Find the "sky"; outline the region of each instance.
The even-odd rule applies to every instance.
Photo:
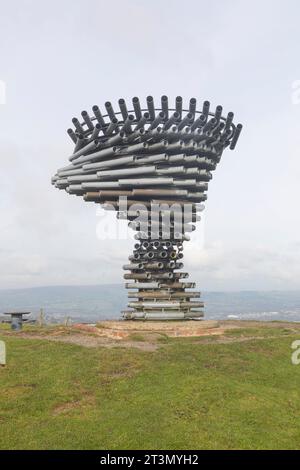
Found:
[[[65,166],[73,148],[66,131],[73,117],[97,103],[101,108],[108,99],[115,105],[120,96],[128,100],[137,95],[143,102],[149,93],[157,100],[165,93],[171,101],[180,94],[186,103],[193,96],[201,103],[207,99],[214,105],[222,104],[225,112],[234,111],[236,121],[245,125],[235,151],[226,150],[209,186],[205,210],[191,241],[185,244],[185,267],[201,290],[285,290],[300,289],[300,155],[300,30],[299,26],[300,4],[297,0],[251,0],[217,0],[211,3],[203,0],[170,1],[118,0],[111,2],[99,0],[72,1],[0,0],[0,245],[0,289],[55,285],[122,283],[122,267],[133,248],[133,230],[127,237],[120,237],[125,222],[115,221],[115,216],[51,186],[50,179],[59,167]],[[109,216],[114,237],[100,239]]]

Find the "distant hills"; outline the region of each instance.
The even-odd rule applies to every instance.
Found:
[[[127,292],[122,284],[111,284],[109,285],[77,286],[48,286],[35,288],[0,290],[0,315],[4,310],[27,309],[36,315],[42,307],[46,316],[54,320],[69,316],[78,321],[94,321],[102,319],[116,319],[120,317],[120,311],[126,307],[127,301]],[[300,291],[241,291],[237,292],[203,292],[202,297],[205,303],[205,318],[226,318],[230,316],[247,319],[300,321]]]

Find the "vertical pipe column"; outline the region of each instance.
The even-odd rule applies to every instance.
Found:
[[[198,309],[203,307],[203,302],[193,300],[200,297],[200,292],[194,292],[188,289],[194,288],[195,284],[191,282],[185,282],[189,275],[185,272],[180,271],[183,267],[183,243],[173,238],[168,240],[156,239],[158,240],[140,240],[135,246],[132,254],[129,258],[129,264],[123,266],[123,269],[131,271],[123,276],[128,281],[126,285],[129,301],[128,305],[129,309],[123,312],[123,319],[146,320],[179,320],[203,317],[203,311]]]

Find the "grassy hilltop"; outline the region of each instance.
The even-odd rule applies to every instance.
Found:
[[[68,328],[63,331],[61,342],[49,341],[49,331],[56,333],[54,329],[42,329],[39,339],[32,339],[23,334],[16,334],[0,327],[0,338],[6,342],[8,359],[7,367],[0,367],[0,449],[243,449],[295,449],[300,447],[300,366],[291,365],[291,342],[300,338],[300,327],[294,324],[287,326],[262,325],[231,330],[220,337],[176,338],[156,335],[153,349],[134,347],[135,342],[146,345],[148,340],[139,334],[131,337],[132,347],[88,347],[62,342],[69,334]],[[42,338],[47,330],[47,339]]]

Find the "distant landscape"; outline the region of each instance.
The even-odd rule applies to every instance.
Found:
[[[99,320],[120,318],[120,312],[127,306],[127,292],[122,284],[110,284],[108,285],[78,286],[52,286],[22,289],[0,290],[0,316],[4,311],[18,309],[31,311],[35,317],[42,308],[48,321],[59,321],[68,316],[75,321],[93,322]],[[205,319],[224,319],[228,318],[270,321],[278,320],[293,321],[300,321],[300,291],[241,291],[237,292],[203,292],[202,297],[205,303]]]

